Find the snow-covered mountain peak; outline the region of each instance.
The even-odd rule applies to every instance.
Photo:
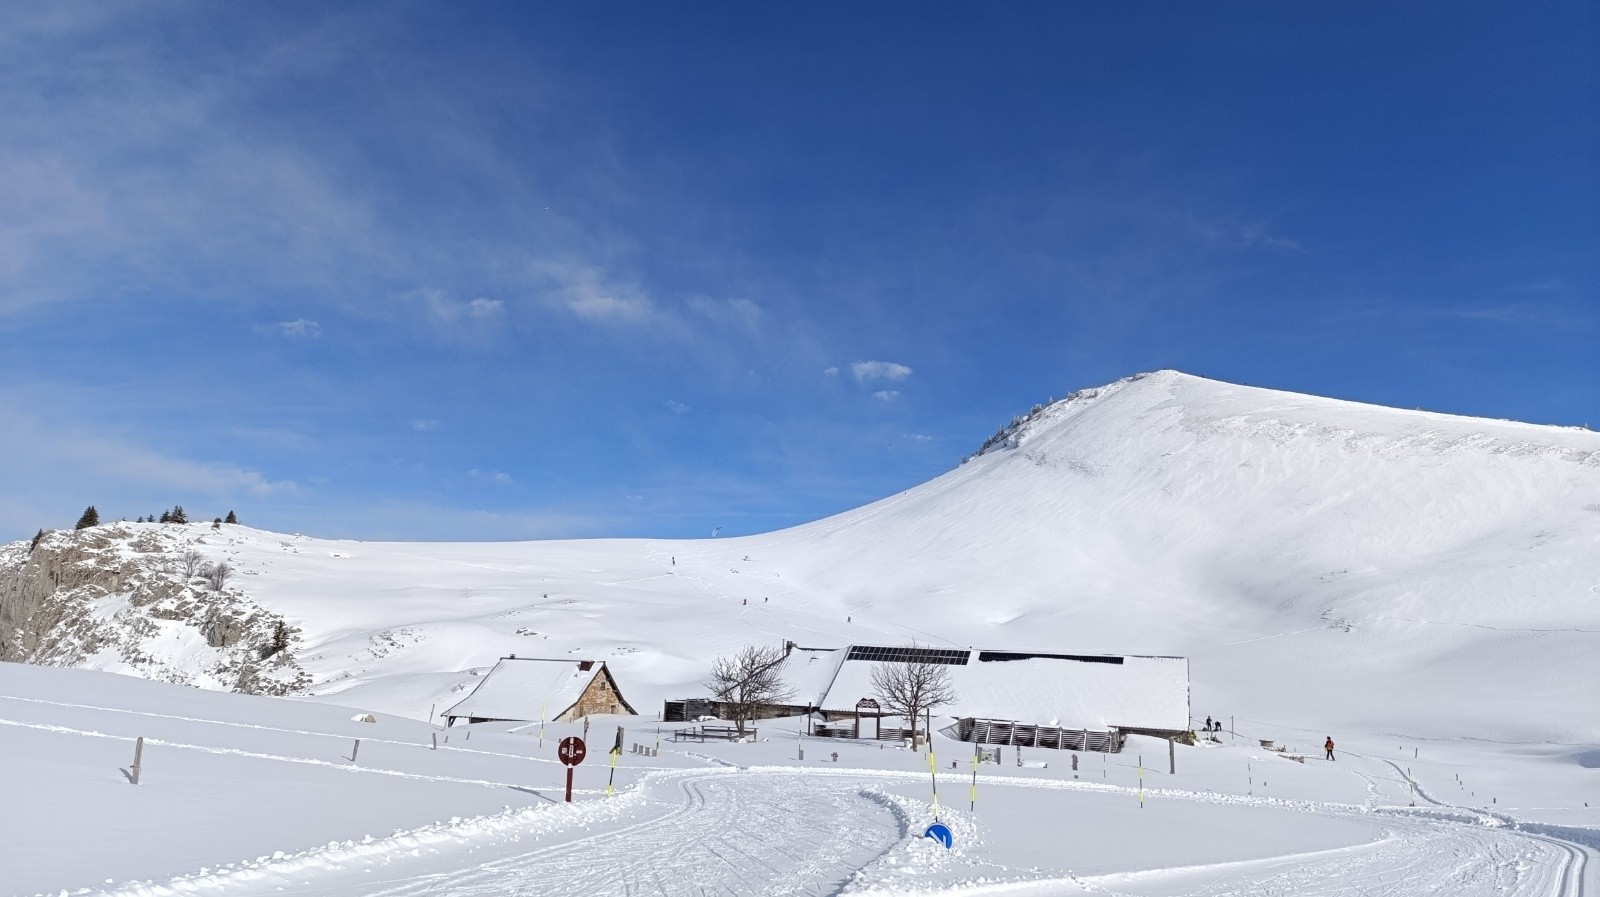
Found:
[[[1600,464],[1600,434],[1583,428],[1540,425],[1382,406],[1212,380],[1171,369],[1134,375],[1104,386],[1081,390],[1053,403],[1038,405],[990,438],[973,458],[999,450],[1026,447],[1048,452],[1057,443],[1082,444],[1090,431],[1124,446],[1158,440],[1158,432],[1176,427],[1204,436],[1265,439],[1280,444],[1296,439],[1346,444],[1354,450],[1381,454],[1456,453],[1473,450],[1519,454],[1550,454],[1584,465]]]

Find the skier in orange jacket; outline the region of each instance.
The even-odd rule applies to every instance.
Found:
[[[1325,759],[1330,760],[1336,760],[1334,753],[1334,742],[1330,735],[1328,736],[1324,744],[1325,754]]]

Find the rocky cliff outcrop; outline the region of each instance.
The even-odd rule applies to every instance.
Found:
[[[294,658],[300,634],[287,621],[257,604],[239,587],[207,580],[205,573],[213,569],[201,550],[209,533],[206,525],[113,524],[46,534],[41,539],[0,546],[0,660],[119,671],[163,681],[256,694],[282,695],[302,691],[311,681]]]

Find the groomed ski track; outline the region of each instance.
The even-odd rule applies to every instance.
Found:
[[[429,838],[398,837],[365,850],[316,852],[248,868],[105,891],[120,897],[165,897],[178,894],[321,895],[328,897],[484,897],[488,895],[766,895],[889,894],[1126,895],[1130,897],[1284,895],[1351,897],[1370,895],[1528,895],[1582,897],[1596,893],[1586,885],[1589,849],[1550,835],[1513,828],[1506,820],[1427,799],[1429,806],[1417,808],[1287,802],[1183,791],[1153,790],[1150,799],[1245,804],[1346,817],[1371,827],[1375,838],[1368,844],[1254,860],[1087,876],[1009,870],[977,859],[954,857],[922,880],[883,875],[884,855],[916,838],[925,822],[878,788],[921,777],[869,769],[801,771],[775,767],[724,768],[654,772],[617,797],[524,814],[519,824],[483,827],[467,823]],[[1033,782],[996,776],[983,779],[987,787],[1123,791],[1115,786]]]

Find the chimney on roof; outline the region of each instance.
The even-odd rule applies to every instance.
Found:
[[[508,659],[516,659],[516,655],[513,653],[511,654],[510,654]]]
[[[580,671],[587,671],[591,669],[594,662],[590,660],[583,660],[578,662],[578,667]]]
[[[786,640],[784,646],[784,653],[787,657],[797,645],[793,640]]]

